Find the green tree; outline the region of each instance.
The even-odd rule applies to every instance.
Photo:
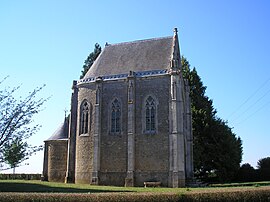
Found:
[[[237,174],[236,181],[241,182],[252,182],[257,180],[258,179],[257,176],[256,170],[248,163],[246,163],[242,165],[239,170]]]
[[[267,158],[263,158],[258,161],[257,164],[258,171],[260,180],[270,180],[270,157],[265,157]]]
[[[239,169],[242,158],[242,142],[240,138],[235,135],[225,121],[217,117],[216,113],[217,113],[213,106],[213,101],[205,95],[206,88],[200,78],[195,68],[191,70],[189,62],[186,58],[182,57],[183,77],[189,81],[191,93],[190,91],[191,100],[192,118],[194,142],[194,164],[195,174],[203,179],[209,180],[214,179],[220,181],[227,181],[231,180]]]
[[[94,49],[94,51],[90,53],[85,61],[83,67],[83,71],[82,69],[80,78],[82,79],[88,71],[93,64],[94,62],[101,52],[101,50],[102,50],[100,45],[97,43],[96,42]]]
[[[4,161],[5,163],[4,150],[7,154],[8,146],[14,144],[14,141],[19,140],[24,142],[39,130],[40,125],[34,125],[32,119],[33,121],[33,116],[39,112],[41,107],[48,99],[42,99],[44,98],[37,99],[37,94],[41,91],[44,86],[39,88],[35,89],[31,92],[24,98],[20,97],[19,99],[15,98],[15,95],[21,87],[19,85],[18,87],[12,88],[7,87],[0,89],[0,165],[3,166]],[[40,146],[32,146],[34,147],[28,145],[28,149],[27,156],[34,152],[41,150],[43,148]],[[0,82],[0,88],[3,84],[4,80]]]
[[[270,169],[270,157],[268,157],[260,159],[257,163],[257,168],[260,169]]]
[[[13,174],[15,174],[15,168],[18,167],[21,162],[27,159],[27,152],[28,144],[17,137],[15,139],[10,142],[5,143],[3,149],[4,162],[8,164],[12,169],[13,167]]]

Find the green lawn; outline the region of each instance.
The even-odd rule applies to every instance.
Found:
[[[229,186],[221,185],[216,185],[217,187],[193,188],[155,188],[133,187],[127,187],[105,186],[97,186],[85,184],[70,184],[50,182],[46,182],[35,180],[0,180],[0,192],[33,192],[56,193],[93,193],[116,192],[124,192],[122,193],[129,192],[137,193],[146,192],[160,192],[158,193],[165,192],[175,193],[198,192],[215,192],[231,190],[253,189],[258,187],[261,183],[252,183],[255,185],[247,184],[250,186],[242,186],[246,184],[239,184],[241,183],[235,184],[226,184]],[[270,182],[264,182],[260,185],[265,185],[270,184]],[[231,186],[234,185],[232,188],[227,188]],[[264,186],[269,188],[270,191],[270,186]]]
[[[184,188],[155,188],[133,187],[127,187],[105,186],[97,186],[85,184],[70,184],[50,182],[46,182],[35,180],[0,180],[0,192],[52,192],[57,193],[55,192],[68,193],[93,193],[116,192],[124,192],[122,193],[129,192],[180,192],[184,192],[188,189]]]
[[[128,188],[124,187],[106,186],[99,186],[76,184],[69,184],[48,182],[44,182],[33,180],[0,180],[0,202],[11,202],[15,201],[26,202],[32,201],[33,202],[63,201],[72,202],[70,201],[83,202],[89,201],[96,202],[106,202],[112,201],[125,202],[129,201],[136,202],[151,202],[155,201],[160,202],[167,202],[169,201],[174,202],[199,201],[203,202],[216,201],[270,201],[270,186],[250,186],[228,187],[217,187],[195,188],[154,188],[132,187]]]

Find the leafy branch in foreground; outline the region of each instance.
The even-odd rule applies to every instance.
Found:
[[[24,98],[21,97],[18,99],[15,98],[15,94],[17,93],[21,86],[19,86],[12,88],[8,87],[0,88],[0,163],[7,162],[4,156],[13,151],[12,150],[11,145],[17,144],[18,147],[24,147],[21,150],[24,155],[21,156],[21,159],[18,163],[22,162],[21,160],[26,160],[28,156],[37,151],[42,149],[40,146],[36,147],[26,144],[25,140],[29,138],[39,130],[40,125],[33,125],[33,116],[41,111],[41,106],[50,98],[37,98],[37,94],[43,89],[45,85],[42,86],[35,89],[31,92]],[[0,87],[2,86],[7,77],[0,82]]]

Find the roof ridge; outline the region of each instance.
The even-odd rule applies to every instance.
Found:
[[[164,37],[161,37],[146,39],[131,41],[127,42],[123,42],[111,44],[107,43],[108,44],[104,47],[109,46],[115,46],[128,44],[132,44],[140,42],[154,41],[156,40],[165,39],[169,38],[167,39],[174,37],[172,36],[168,36]]]

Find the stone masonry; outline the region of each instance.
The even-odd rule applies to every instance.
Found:
[[[67,121],[60,128],[49,140],[45,141],[43,180],[60,181],[101,185],[132,186],[143,186],[145,182],[160,182],[161,186],[172,187],[184,187],[188,181],[193,178],[193,155],[192,118],[190,106],[189,87],[187,81],[183,79],[181,65],[181,61],[177,29],[174,29],[174,36],[114,44],[107,44],[97,59],[83,79],[73,82],[70,114]]]

